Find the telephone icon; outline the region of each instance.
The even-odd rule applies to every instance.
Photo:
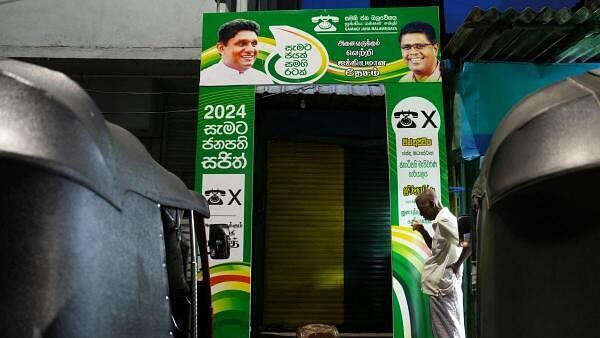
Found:
[[[399,112],[394,112],[394,117],[399,119],[399,121],[396,126],[398,128],[416,128],[416,124],[413,120],[413,119],[418,117],[418,113],[417,112],[409,111],[401,111]]]
[[[222,205],[224,201],[220,198],[225,196],[226,195],[226,191],[218,189],[213,189],[209,190],[206,190],[204,195],[208,197],[208,204],[211,205]]]
[[[314,23],[319,23],[315,26],[314,31],[319,32],[333,32],[337,31],[337,28],[331,23],[335,23],[339,22],[339,17],[327,15],[322,15],[320,16],[312,17],[311,20]]]

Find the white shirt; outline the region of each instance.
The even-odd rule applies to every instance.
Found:
[[[267,75],[260,71],[252,68],[250,68],[241,73],[237,70],[229,67],[221,61],[220,62],[203,70],[200,71],[200,85],[205,86],[241,85],[250,85],[273,84],[273,81]]]
[[[421,284],[423,293],[434,296],[443,295],[452,289],[455,283],[460,281],[449,266],[458,260],[461,250],[458,246],[459,242],[457,219],[447,208],[443,208],[436,216],[433,225],[435,233],[432,239],[432,255],[425,261],[421,277]]]
[[[435,69],[432,74],[429,75],[426,79],[422,80],[417,80],[415,75],[413,71],[410,71],[403,76],[399,81],[400,82],[440,82],[442,81],[439,60],[438,62]]]

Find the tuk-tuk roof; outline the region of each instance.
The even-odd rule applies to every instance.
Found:
[[[105,121],[102,113],[85,91],[64,74],[41,67],[14,60],[0,58],[0,158],[23,161],[76,182],[90,189],[120,209],[126,191],[132,191],[164,205],[186,209],[193,209],[208,217],[208,203],[189,191],[180,179],[155,162],[137,138],[122,128]]]
[[[576,77],[572,77],[542,89],[528,96],[515,106],[499,125],[493,137],[486,156],[482,172],[484,189],[488,199],[492,204],[508,193],[537,182],[571,172],[578,171],[600,166],[600,74],[600,70],[595,70]]]

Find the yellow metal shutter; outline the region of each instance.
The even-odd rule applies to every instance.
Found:
[[[307,323],[325,323],[339,325],[344,321],[344,149],[338,146],[295,143],[270,142],[268,148],[267,207],[265,238],[264,322],[267,327],[292,329]]]

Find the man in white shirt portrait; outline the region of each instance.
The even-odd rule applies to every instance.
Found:
[[[249,85],[270,84],[274,83],[267,75],[260,71],[252,68],[258,53],[258,37],[260,26],[254,21],[242,19],[235,19],[224,24],[219,28],[218,35],[217,50],[221,56],[221,60],[216,64],[200,71],[200,85],[205,86],[240,85]]]
[[[418,21],[414,21],[407,24],[401,29],[399,39],[402,56],[410,71],[401,78],[399,82],[441,82],[440,62],[437,58],[439,46],[437,42],[435,30],[430,24]]]

